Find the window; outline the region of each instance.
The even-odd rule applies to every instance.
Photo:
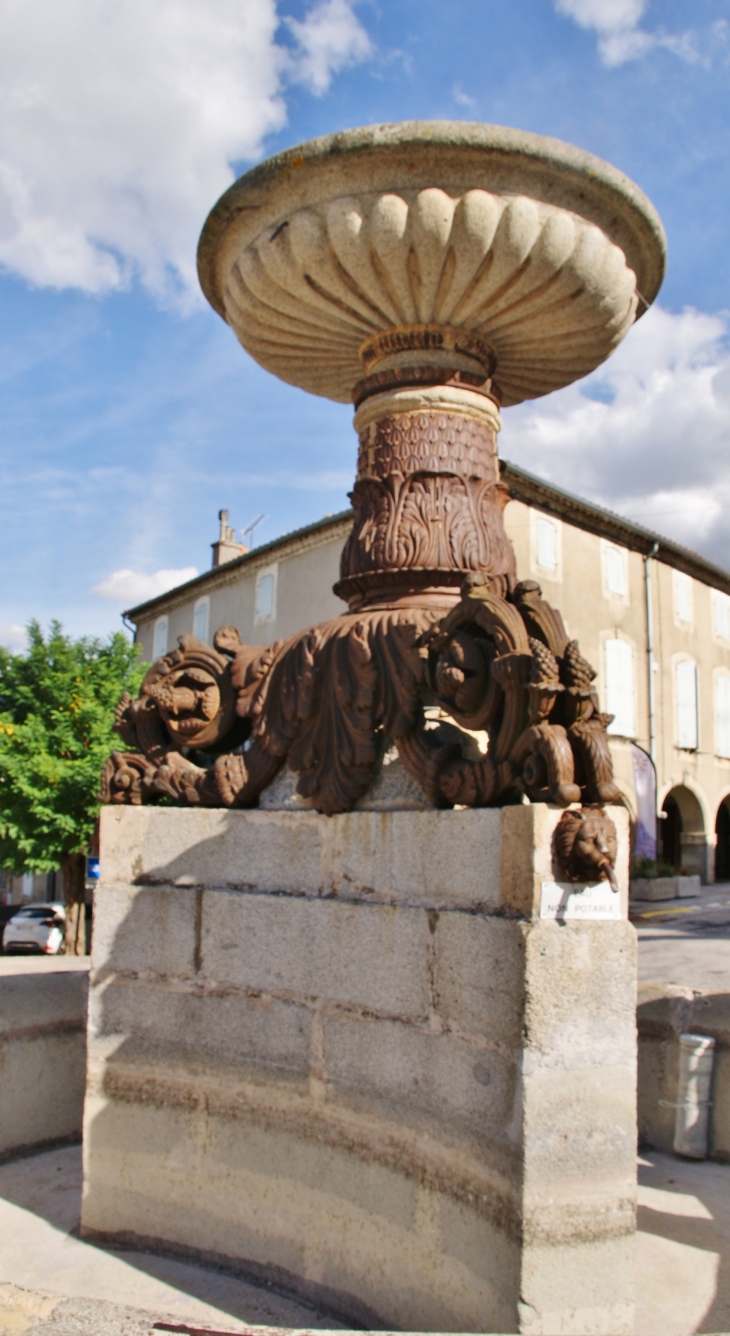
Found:
[[[622,598],[627,598],[627,586],[626,555],[623,550],[615,546],[606,544],[603,549],[604,561],[604,581],[606,593]]]
[[[719,757],[730,758],[730,673],[718,673],[715,679],[715,729],[716,753]]]
[[[677,661],[675,672],[676,676],[677,742],[678,749],[696,750],[698,746],[698,718],[697,665],[692,659]]]
[[[604,650],[605,660],[606,700],[607,712],[615,716],[608,728],[608,733],[632,738],[635,734],[634,681],[633,650],[631,645],[623,639],[613,638],[605,641]]]
[[[730,642],[730,598],[718,591],[713,591],[714,629],[717,637]]]
[[[674,578],[675,602],[675,612],[677,621],[686,626],[691,626],[692,622],[693,601],[692,596],[692,583],[690,578],[682,573],[675,571]]]
[[[536,520],[536,564],[541,568],[547,571],[556,572],[558,564],[558,533],[556,524],[551,520],[539,515]]]
[[[257,624],[261,622],[273,620],[276,614],[276,601],[277,569],[275,565],[259,572],[256,578],[254,623]]]
[[[197,640],[203,642],[207,642],[208,636],[210,599],[206,596],[197,600],[194,608],[193,629],[193,633]]]
[[[24,873],[22,879],[22,896],[25,898],[32,898],[34,889],[34,873]]]
[[[162,616],[156,620],[154,629],[153,652],[153,659],[156,660],[163,656],[167,650],[168,628],[168,620],[167,616]]]

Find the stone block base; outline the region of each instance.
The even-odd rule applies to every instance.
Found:
[[[0,974],[0,1159],[60,1141],[81,1139],[86,1059],[86,1022],[88,977],[86,969],[53,968],[54,961],[42,962],[52,968],[43,973],[29,969],[27,973]]]
[[[404,1330],[624,1334],[633,1330],[633,1246],[635,1187],[635,936],[627,921],[567,922],[539,918],[542,883],[555,877],[550,843],[559,812],[540,805],[494,810],[319,814],[118,808],[102,812],[101,884],[96,899],[85,1133],[85,1183],[82,1226],[86,1236],[154,1240],[162,1246],[221,1258],[324,1302],[339,1319]],[[625,913],[627,852],[626,814],[617,808]]]

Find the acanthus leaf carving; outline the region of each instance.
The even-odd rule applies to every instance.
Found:
[[[404,765],[435,806],[480,805],[518,801],[521,796],[562,805],[618,801],[605,726],[611,718],[598,712],[591,668],[571,641],[561,657],[528,631],[538,625],[533,610],[526,623],[518,606],[475,578],[465,586],[461,601],[444,616],[429,608],[387,608],[347,614],[264,649],[244,645],[225,628],[226,654],[217,653],[218,696],[210,694],[211,654],[191,638],[153,667],[138,702],[120,701],[117,724],[127,740],[138,739],[137,752],[114,753],[103,778],[104,801],[141,802],[159,793],[192,805],[251,806],[284,763],[298,774],[298,792],[324,814],[350,810],[375,780],[385,737],[394,740]],[[227,726],[246,730],[247,741],[227,748],[223,737],[217,759],[205,762],[204,748],[185,746],[179,720],[195,720],[194,740]],[[423,711],[429,699],[453,725],[445,740]],[[540,608],[541,626],[551,628],[557,624]]]

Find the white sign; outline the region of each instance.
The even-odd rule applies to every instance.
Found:
[[[608,882],[604,880],[596,884],[582,887],[573,883],[559,883],[545,880],[542,885],[540,917],[562,921],[573,920],[617,920],[622,917],[620,899],[620,895],[612,890]]]

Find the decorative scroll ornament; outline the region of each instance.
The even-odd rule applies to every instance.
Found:
[[[189,804],[250,807],[286,762],[297,775],[297,790],[315,809],[329,814],[351,809],[375,780],[386,739],[394,742],[405,767],[434,806],[480,806],[528,799],[566,805],[618,801],[605,730],[609,717],[600,713],[592,684],[594,674],[566,634],[559,614],[544,602],[535,583],[520,584],[507,599],[472,577],[459,602],[444,618],[430,608],[383,609],[345,615],[264,649],[244,645],[230,626],[216,633],[214,650],[188,636],[148,672],[137,702],[122,698],[116,729],[134,751],[114,753],[103,772],[102,797],[107,802],[142,802],[161,792]],[[448,741],[431,725],[434,707],[454,724]]]

